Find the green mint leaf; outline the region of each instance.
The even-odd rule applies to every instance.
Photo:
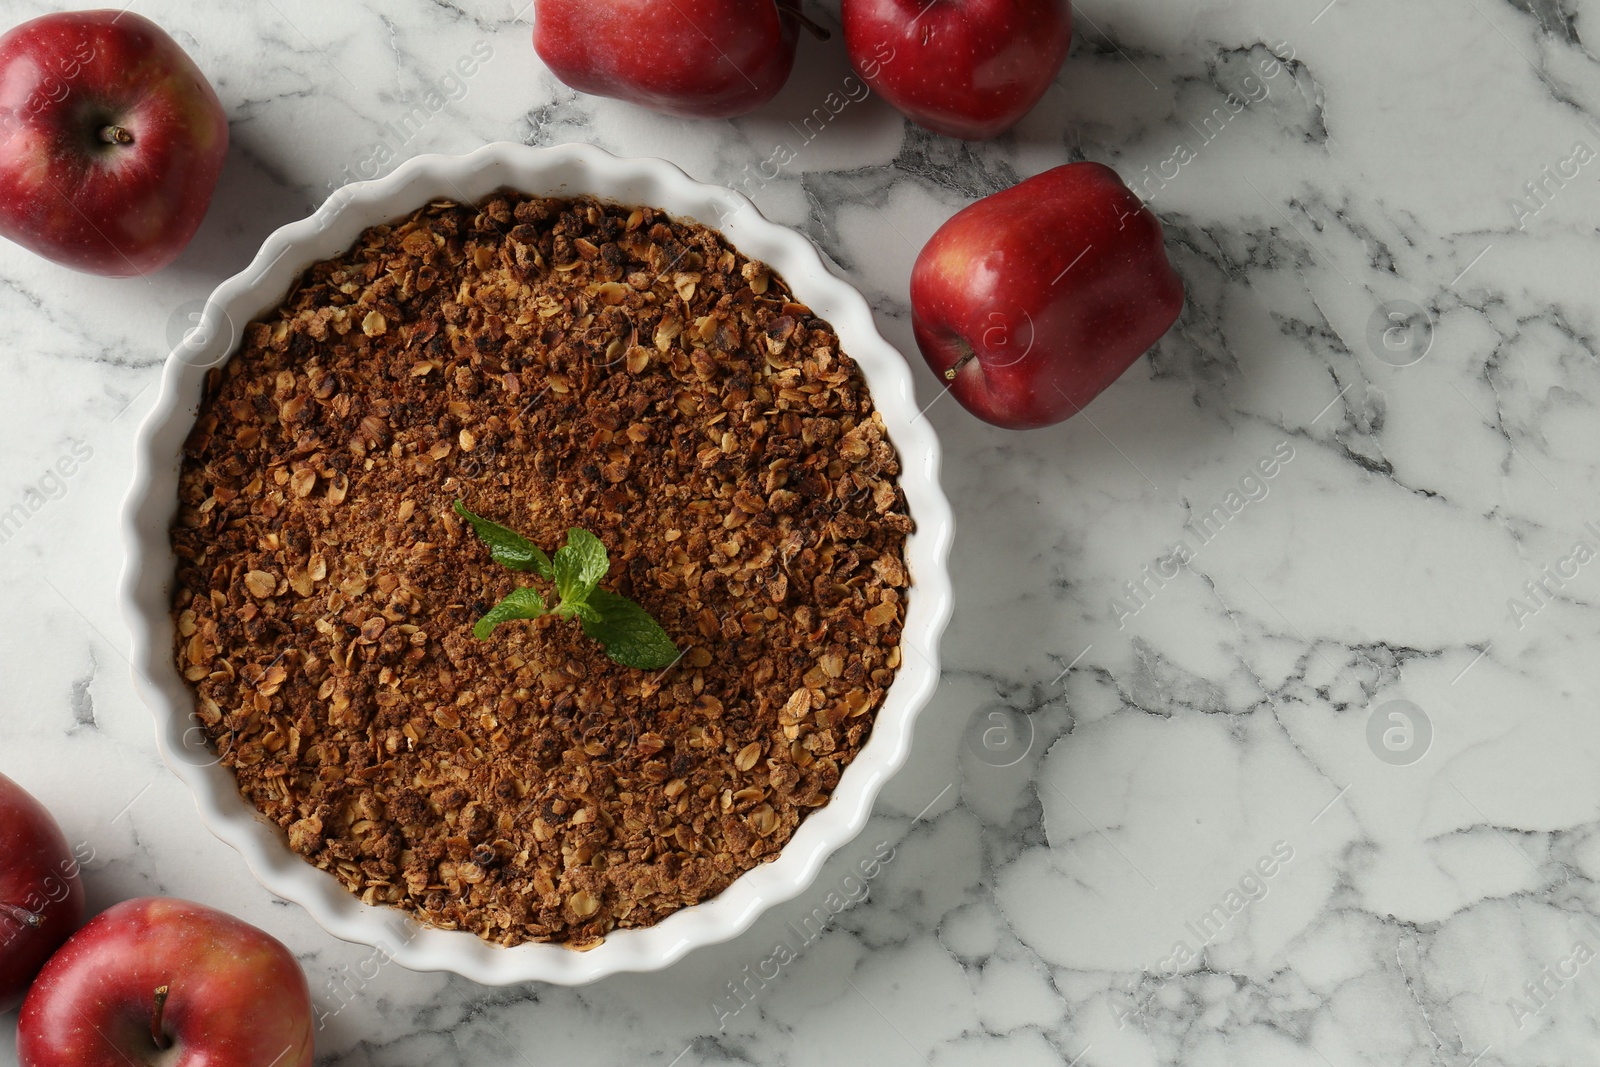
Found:
[[[536,619],[548,612],[545,603],[538,591],[530,587],[519,587],[510,593],[482,617],[473,627],[474,636],[480,640],[487,640],[496,626],[503,622],[520,619]]]
[[[562,605],[572,605],[573,611],[563,613],[570,614],[589,599],[591,594],[609,571],[609,557],[603,543],[594,535],[582,529],[574,528],[569,530],[568,543],[556,552],[553,565],[554,578]]]
[[[668,635],[643,607],[622,596],[602,590],[595,590],[588,597],[588,606],[598,612],[598,620],[581,617],[584,632],[602,644],[610,658],[621,665],[637,669],[656,670],[670,666],[682,655]]]
[[[575,617],[582,621],[599,622],[602,617],[601,613],[591,604],[586,601],[564,601],[555,609],[557,614],[567,617]]]
[[[493,561],[514,570],[530,571],[547,580],[553,575],[552,562],[547,554],[520,535],[507,528],[477,515],[467,509],[458,499],[454,504],[455,512],[470,522],[478,536],[490,549]]]

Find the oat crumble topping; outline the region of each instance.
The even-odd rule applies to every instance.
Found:
[[[396,224],[371,228],[347,255],[311,266],[279,309],[248,327],[239,353],[209,376],[199,417],[186,446],[175,527],[177,656],[208,734],[247,799],[285,831],[291,847],[369,903],[394,905],[437,927],[470,930],[497,944],[548,941],[592,948],[613,928],[645,926],[718,893],[746,870],[775,856],[809,810],[823,805],[862,743],[897,668],[908,578],[902,551],[910,528],[896,458],[862,377],[829,325],[794,300],[780,277],[736,252],[720,234],[653,209],[502,193],[477,206],[438,200]],[[472,637],[471,624],[517,583],[450,509],[454,499],[553,550],[573,525],[596,532],[612,554],[606,587],[639,601],[687,652],[664,673],[616,666],[578,627],[551,618],[502,625],[486,643]]]

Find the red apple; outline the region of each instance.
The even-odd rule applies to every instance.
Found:
[[[30,983],[53,952],[80,926],[84,911],[84,894],[78,871],[79,864],[61,831],[46,809],[12,780],[0,774],[0,1013],[19,1005]]]
[[[1046,426],[1072,416],[1108,386],[1167,331],[1183,307],[1185,288],[1166,257],[1160,223],[1108,166],[1081,161],[1057,167],[967,206],[938,229],[917,257],[910,284],[914,334],[924,357],[964,408],[993,425],[1019,429]]]
[[[65,266],[102,275],[127,276],[155,271],[171,262],[192,239],[206,212],[226,155],[228,136],[226,116],[210,84],[182,49],[158,26],[137,14],[107,10],[50,14],[26,22],[0,37],[0,235]]]
[[[1036,105],[1055,79],[1072,41],[1070,0],[843,0],[842,15],[845,43],[855,69],[890,104],[921,125],[937,133],[969,140],[991,139],[1013,126]]]
[[[166,898],[142,898],[119,903],[91,920],[45,965],[24,1002],[18,1026],[18,1067],[95,1067],[118,1064],[170,1067],[310,1067],[313,1061],[312,1009],[304,974],[287,948],[271,936],[233,917],[192,902]]]
[[[688,117],[725,118],[745,114],[770,100],[786,82],[793,64],[798,30],[797,0],[536,0],[533,40],[538,55],[558,78],[578,91],[626,100],[661,112]]]

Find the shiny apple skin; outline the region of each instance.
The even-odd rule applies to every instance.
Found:
[[[168,898],[141,898],[119,903],[92,919],[47,963],[24,1002],[18,1025],[18,1067],[268,1067],[311,1067],[313,1060],[312,1006],[303,972],[287,948],[268,934],[236,918],[192,902]],[[156,989],[164,985],[170,990],[164,1009],[163,1032],[171,1045],[159,1050],[151,1033]]]
[[[159,26],[134,12],[103,10],[42,15],[0,36],[0,235],[56,262],[86,272],[117,277],[148,274],[168,265],[188,244],[204,219],[228,149],[227,117],[211,85],[186,53]],[[105,143],[98,134],[106,126],[120,126],[132,136],[132,144]]]
[[[1010,129],[1036,105],[1054,81],[1069,51],[1072,35],[1071,5],[1067,0],[843,0],[842,19],[846,46],[856,71],[893,107],[934,133],[967,140],[988,140]]]
[[[914,334],[925,360],[963,406],[986,422],[1016,430],[1043,427],[1073,416],[1120,376],[1171,327],[1184,305],[1184,285],[1167,258],[1160,222],[1110,168],[1090,161],[1059,166],[967,206],[936,231],[914,264],[911,286]]]
[[[540,58],[562,82],[582,92],[621,99],[663,113],[690,118],[728,118],[743,115],[763,105],[779,92],[792,70],[797,42],[798,20],[769,0],[536,0],[533,41]]]
[[[29,985],[50,956],[82,923],[85,899],[77,861],[57,823],[42,804],[12,780],[0,774],[0,1014],[20,1005]],[[19,916],[16,909],[36,917],[38,924]]]

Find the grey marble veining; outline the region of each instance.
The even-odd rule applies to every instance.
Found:
[[[769,108],[735,123],[678,121],[572,93],[533,57],[526,0],[195,5],[138,0],[208,71],[231,115],[233,145],[210,217],[178,264],[144,281],[78,276],[1,245],[0,511],[26,515],[0,531],[6,669],[0,672],[0,767],[51,804],[71,838],[92,848],[90,903],[160,892],[220,905],[284,938],[304,962],[322,1020],[319,1062],[343,1065],[849,1063],[1160,1065],[1576,1065],[1600,1062],[1600,723],[1600,319],[1598,6],[1589,0],[1232,0],[1079,4],[1073,56],[1040,107],[1010,136],[976,147],[930,136],[853,89],[841,46],[804,41],[795,79]],[[310,212],[334,188],[421,152],[461,152],[494,140],[591,141],[620,154],[656,155],[750,194],[768,216],[804,231],[873,302],[886,335],[909,354],[946,451],[945,483],[958,517],[945,683],[924,714],[911,764],[889,786],[867,831],[804,893],[733,942],[697,953],[664,974],[620,977],[581,989],[488,987],[404,970],[322,933],[298,908],[272,899],[199,823],[191,800],[155,754],[148,716],[131,689],[114,589],[129,444],[169,343],[214,284],[245,265],[267,231]],[[905,287],[917,248],[967,201],[1074,158],[1114,165],[1161,216],[1190,300],[1175,330],[1079,419],[1024,435],[988,428],[960,411],[915,357]],[[833,91],[850,99],[819,131],[804,120]],[[9,1063],[13,1016],[0,1018],[0,1064]],[[17,0],[7,24],[55,6]]]

